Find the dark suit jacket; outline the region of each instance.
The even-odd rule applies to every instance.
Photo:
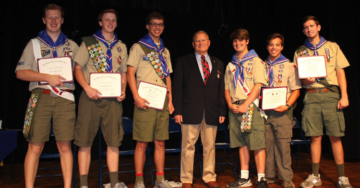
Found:
[[[200,124],[203,118],[203,114],[205,109],[205,120],[207,125],[219,125],[219,116],[226,116],[226,105],[224,93],[225,88],[224,85],[224,66],[222,61],[210,55],[212,66],[212,71],[205,87],[194,53],[178,58],[176,63],[176,67],[174,70],[173,95],[173,102],[175,110],[174,115],[183,115],[183,124]]]

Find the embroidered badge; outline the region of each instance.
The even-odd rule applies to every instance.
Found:
[[[152,52],[150,53],[145,56],[143,56],[143,59],[149,61],[153,67],[159,77],[162,79],[164,78],[163,67],[162,69],[161,63],[159,57],[160,56],[156,53]]]
[[[282,70],[278,70],[279,73],[282,73],[284,71]]]
[[[29,133],[30,128],[32,119],[33,117],[33,111],[35,107],[38,100],[38,94],[32,94],[29,100],[28,106],[26,112],[24,123],[23,130],[23,134],[24,134],[28,135]]]
[[[41,50],[41,54],[43,58],[44,57],[50,54],[50,49],[45,49],[47,50]]]
[[[22,62],[18,62],[17,66],[24,65],[26,63]]]
[[[251,130],[252,120],[253,108],[253,104],[250,104],[250,105],[246,113],[242,115],[242,119],[241,126],[240,125],[241,132],[250,132]]]
[[[121,48],[119,47],[117,47],[117,51],[120,53],[121,52]]]
[[[102,73],[100,72],[106,73],[107,71],[107,64],[105,56],[102,51],[101,47],[100,47],[99,43],[95,43],[97,44],[92,44],[92,45],[87,47],[87,49],[91,58],[94,63],[95,66],[97,70],[97,72]]]
[[[283,69],[284,67],[284,65],[282,63],[279,67],[281,68],[279,69]]]
[[[67,46],[71,45],[70,44],[70,42],[68,41],[64,44]]]

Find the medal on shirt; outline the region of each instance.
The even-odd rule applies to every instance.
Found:
[[[278,83],[281,84],[282,82],[282,74],[278,74]]]
[[[328,63],[330,63],[330,52],[328,48],[325,49],[325,54],[327,62]]]

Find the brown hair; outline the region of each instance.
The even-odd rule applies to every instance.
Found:
[[[314,16],[310,15],[305,17],[304,16],[302,23],[304,26],[304,22],[305,23],[310,20],[313,20],[316,24],[317,26],[320,25],[319,20]]]
[[[243,40],[243,39],[247,40],[250,39],[249,34],[249,32],[245,29],[242,28],[238,29],[232,32],[230,36],[230,40],[232,41],[236,39]]]
[[[150,21],[153,19],[163,20],[165,24],[165,21],[164,16],[160,13],[156,11],[152,12],[146,17],[146,24],[150,24]]]
[[[61,14],[61,17],[64,18],[64,11],[62,7],[55,4],[49,4],[45,6],[42,11],[43,17],[44,19],[46,15],[46,11],[51,10],[59,10]]]
[[[101,11],[98,16],[98,21],[101,21],[104,14],[107,13],[113,13],[116,17],[116,21],[118,19],[118,15],[116,10],[114,9],[106,9],[102,11]]]
[[[270,40],[278,38],[281,40],[281,45],[284,46],[284,36],[278,33],[272,33],[274,34],[270,34],[267,39],[266,44],[269,45]]]

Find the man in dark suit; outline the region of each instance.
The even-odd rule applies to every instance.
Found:
[[[203,180],[210,188],[220,188],[216,181],[215,166],[215,141],[217,129],[217,125],[224,122],[226,113],[226,104],[224,94],[224,69],[223,62],[213,56],[209,56],[207,52],[210,45],[210,41],[207,33],[203,31],[197,31],[194,35],[192,44],[195,50],[195,53],[183,56],[177,60],[174,78],[173,95],[175,122],[181,125],[182,133],[181,173],[180,178],[184,188],[191,188],[193,179],[193,168],[195,144],[201,131],[201,139],[203,146]]]

